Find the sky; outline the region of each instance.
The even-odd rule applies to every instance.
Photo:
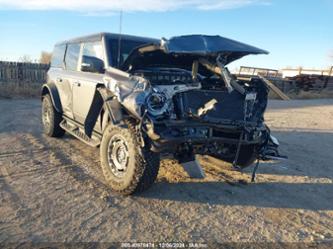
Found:
[[[40,56],[41,51],[52,51],[54,44],[59,41],[83,35],[100,32],[119,33],[119,13],[123,9],[123,18],[122,33],[157,38],[191,34],[219,35],[240,41],[269,51],[270,55],[256,55],[248,56],[229,65],[230,70],[234,70],[240,66],[249,66],[279,69],[287,67],[326,68],[333,65],[333,41],[333,0],[198,0],[72,0],[0,0],[0,60],[7,60],[16,61],[25,55],[37,60]]]

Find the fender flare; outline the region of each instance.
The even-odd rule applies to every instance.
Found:
[[[115,95],[110,92],[109,90],[102,86],[97,86],[95,92],[88,114],[85,120],[84,125],[85,134],[89,137],[91,137],[94,127],[104,105],[106,106],[108,114],[113,125],[114,124],[120,124],[123,119],[122,111],[122,107]]]
[[[45,83],[47,84],[43,84],[41,92],[41,98],[42,100],[44,95],[49,94],[51,98],[52,102],[53,105],[57,112],[62,113],[62,105],[60,99],[59,93],[57,88],[55,84],[53,83]]]

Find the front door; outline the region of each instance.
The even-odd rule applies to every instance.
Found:
[[[80,77],[73,81],[73,111],[75,120],[83,124],[86,118],[91,106],[94,96],[96,89],[96,85],[103,82],[104,73],[96,67],[96,61],[99,61],[100,69],[104,69],[104,58],[103,47],[101,41],[97,41],[95,42],[87,42],[82,45],[82,55],[79,61],[80,65],[79,67],[80,73]]]
[[[90,73],[85,73],[81,72],[81,77],[76,79],[73,83],[73,107],[74,119],[83,125],[85,120],[91,106],[94,96],[96,90],[96,86],[98,82],[99,83],[103,82],[103,76],[101,75],[97,75]]]

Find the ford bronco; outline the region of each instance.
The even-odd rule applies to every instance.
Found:
[[[57,43],[54,49],[50,68],[48,72],[48,82],[42,86],[42,120],[44,132],[50,137],[61,137],[67,132],[91,146],[100,147],[101,166],[107,182],[114,191],[126,195],[145,190],[153,184],[159,171],[160,157],[171,156],[184,165],[196,161],[195,155],[209,155],[231,163],[236,168],[241,169],[250,165],[256,161],[278,157],[278,141],[270,135],[270,131],[264,122],[264,114],[267,103],[268,88],[260,78],[253,78],[249,81],[237,80],[228,70],[226,65],[244,56],[252,54],[268,54],[264,50],[219,36],[193,35],[175,37],[170,39],[155,39],[107,33],[100,33]]]

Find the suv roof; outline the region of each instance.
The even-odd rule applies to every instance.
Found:
[[[119,36],[121,36],[121,39],[132,40],[138,41],[142,41],[144,43],[158,43],[161,41],[158,39],[145,37],[135,36],[124,34],[117,34],[113,33],[101,32],[102,33],[90,34],[92,35],[83,36],[67,40],[59,42],[55,45],[59,45],[73,43],[77,43],[84,42],[101,40],[102,37],[104,37],[108,39],[119,39]]]

